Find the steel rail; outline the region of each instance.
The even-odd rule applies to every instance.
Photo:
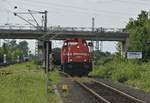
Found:
[[[106,103],[112,103],[110,102],[104,98],[94,91],[82,83],[81,83],[76,80],[74,81],[77,83],[89,92],[96,97],[102,101]]]
[[[71,78],[73,77],[68,74],[63,72],[59,72],[61,73],[68,77],[69,77],[83,88],[87,91],[91,93],[93,96],[98,97],[96,98],[106,103],[112,103],[110,102],[104,98],[94,91],[82,83],[81,83],[77,80],[73,78]]]
[[[116,88],[110,86],[102,82],[96,80],[92,78],[90,78],[92,82],[93,81],[95,83],[96,83],[105,87],[114,92],[119,94],[120,95],[130,99],[130,100],[135,102],[138,103],[147,103],[145,101],[138,99],[135,97],[121,91],[116,89]],[[72,78],[73,82],[74,81],[82,87],[87,91],[89,92],[98,99],[106,103],[112,103],[106,99],[105,98],[101,96],[93,90],[87,86],[83,83],[82,83],[77,80],[73,78],[68,74],[63,72],[60,72],[67,76],[71,78]]]
[[[107,88],[115,92],[120,94],[121,95],[126,97],[138,103],[147,103],[145,101],[138,99],[135,97],[121,91],[116,89],[117,88],[115,88],[104,83],[96,80],[95,79],[91,79],[92,81]]]

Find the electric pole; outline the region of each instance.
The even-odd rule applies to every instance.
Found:
[[[94,57],[95,59],[94,50],[94,41],[92,39],[91,43],[92,43],[91,49],[92,57],[92,68],[94,68]],[[92,32],[94,32],[95,24],[95,18],[93,16],[92,21]]]
[[[44,17],[45,15],[44,24],[44,31],[47,32],[47,15],[48,11],[45,10],[44,15],[45,13]]]
[[[46,33],[45,34],[45,36],[48,30],[47,27],[47,21],[48,23],[47,16],[48,12],[47,10],[40,12],[42,11],[38,11],[28,10],[28,12],[17,12],[13,14],[18,17],[34,27],[38,30],[40,30]],[[43,59],[44,63],[43,61],[45,68],[44,68],[45,70],[45,81],[46,95],[48,95],[48,80],[49,82],[48,77],[48,73],[52,66],[51,65],[53,64],[50,64],[51,46],[52,45],[50,40],[47,40],[45,39],[41,41],[42,43],[43,49],[42,47],[43,51],[43,55],[44,59],[43,57],[44,61]],[[36,19],[33,14],[41,14],[42,16],[42,23],[40,26],[37,20]],[[39,44],[39,39],[38,39],[35,50],[36,50],[35,53],[36,56],[39,57],[39,46],[38,42]],[[28,19],[24,17],[23,14],[26,15],[26,14],[30,14],[30,15],[34,21],[34,23],[31,22],[27,20]],[[16,6],[15,8],[17,8]]]
[[[96,18],[92,17],[92,32],[96,31],[94,30],[95,28],[95,19]],[[94,41],[93,40],[91,41],[93,45],[92,48],[92,53],[94,50]]]
[[[14,12],[14,15],[18,17],[29,24],[34,27],[38,30],[42,30],[46,32],[47,32],[47,15],[48,11],[47,10],[43,11],[38,11],[28,10],[28,12]],[[42,20],[43,18],[43,14],[44,16],[44,26],[43,28],[43,23],[40,25],[37,20],[34,16],[33,14],[41,14],[42,16]],[[32,18],[34,22],[34,23],[31,22],[25,18],[24,17],[23,15],[27,15],[28,13]]]
[[[92,21],[92,32],[94,32],[95,26],[95,18],[93,16]]]

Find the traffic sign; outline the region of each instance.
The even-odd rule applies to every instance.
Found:
[[[142,52],[127,52],[127,58],[130,59],[142,59]]]

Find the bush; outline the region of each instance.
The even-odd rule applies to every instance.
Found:
[[[113,58],[115,59],[111,59],[113,60],[106,63],[103,65],[99,66],[95,66],[95,67],[92,73],[90,74],[92,75],[101,76],[99,77],[110,79],[114,81],[121,82],[121,83],[125,83],[134,87],[139,88],[147,92],[150,92],[150,62],[146,63],[142,63],[136,60],[131,60],[121,59]]]
[[[94,71],[95,75],[105,78],[110,78],[115,81],[124,82],[130,79],[132,79],[139,78],[140,76],[139,67],[137,66],[136,65],[134,62],[123,60],[124,61],[119,60],[119,61],[115,59],[113,59],[113,60],[104,64],[104,66],[97,66]]]
[[[101,78],[111,79],[112,81],[124,83],[136,88],[141,89],[147,92],[150,92],[150,61],[148,62],[144,62],[137,60],[128,60],[120,58],[115,57],[111,60],[106,62],[102,65],[95,66],[95,68],[94,68],[92,73],[91,74],[91,75],[98,76],[103,77]]]
[[[111,76],[112,80],[120,82],[127,82],[125,81],[136,79],[141,77],[139,69],[139,67],[132,63],[131,63],[127,62],[129,63],[124,63],[118,64],[116,69],[115,70],[112,74],[112,78]]]
[[[107,73],[105,67],[103,66],[97,66],[95,67],[94,67],[93,71],[89,74],[91,75],[98,76],[104,78],[105,77]]]

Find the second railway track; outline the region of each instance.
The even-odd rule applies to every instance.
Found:
[[[77,79],[73,78],[70,76],[66,74],[64,74],[70,77],[83,88],[92,95],[93,95],[94,98],[96,98],[96,103],[146,103],[146,102],[137,98],[135,98],[135,97],[125,93],[104,83],[96,80],[92,78],[87,78],[88,80],[84,82],[85,81],[81,80],[83,78],[79,78]]]
[[[147,103],[134,97],[130,95],[116,89],[112,87],[101,82],[97,81],[93,79],[91,81],[93,82],[85,83],[78,82],[81,86],[91,93],[97,97],[98,100],[99,98],[99,100],[104,102],[105,103]]]

